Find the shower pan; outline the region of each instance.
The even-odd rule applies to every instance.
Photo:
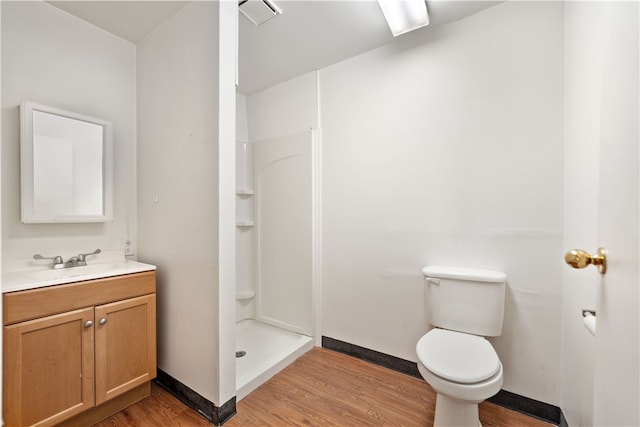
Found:
[[[314,219],[313,160],[314,135],[312,130],[255,142],[241,141],[237,143],[237,190],[236,205],[237,224],[236,342],[236,395],[240,400],[313,346],[314,321],[313,246]]]

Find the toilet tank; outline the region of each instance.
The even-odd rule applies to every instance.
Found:
[[[430,324],[437,327],[482,336],[498,336],[502,334],[504,311],[506,276],[503,272],[490,270],[454,267],[429,266],[422,269],[425,279],[427,311],[427,319]]]

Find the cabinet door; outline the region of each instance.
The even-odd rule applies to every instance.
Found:
[[[4,414],[6,426],[50,426],[94,406],[94,362],[93,349],[94,345],[93,316],[95,310],[91,307],[20,323],[4,327]]]
[[[125,300],[95,307],[96,326],[95,330],[96,380],[96,406],[156,377],[156,335],[155,320],[156,310],[155,293],[144,296]]]

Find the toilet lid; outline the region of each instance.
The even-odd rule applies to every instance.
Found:
[[[482,337],[458,332],[440,329],[433,329],[421,338],[418,343],[416,349],[419,360],[428,370],[440,377],[453,382],[464,384],[471,384],[481,382],[495,375],[500,369],[500,361],[495,351],[489,342]]]

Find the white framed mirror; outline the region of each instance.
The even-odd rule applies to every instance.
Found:
[[[113,189],[113,162],[112,125],[107,121],[23,100],[20,107],[21,127],[21,219],[23,223],[66,223],[107,222],[113,219],[112,193]]]

